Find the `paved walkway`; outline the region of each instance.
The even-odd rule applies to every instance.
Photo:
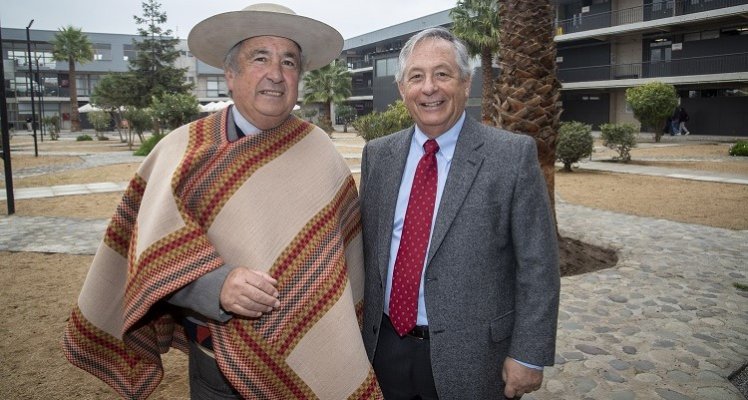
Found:
[[[741,399],[746,398],[726,378],[748,363],[748,293],[739,291],[733,284],[748,283],[748,231],[735,231],[621,214],[572,205],[559,200],[557,204],[557,217],[562,235],[619,250],[619,263],[613,268],[577,276],[563,278],[557,348],[556,365],[546,369],[543,388],[522,399],[611,399],[615,400],[652,399],[678,400],[697,399]],[[107,221],[64,218],[3,216],[0,220],[0,250],[91,254],[96,250]],[[81,193],[115,187],[113,183],[87,188],[80,184]],[[657,170],[645,167],[629,173],[659,174]],[[694,178],[677,176],[684,179],[711,180],[711,174],[699,174]],[[68,188],[64,194],[73,194],[73,188]],[[16,198],[25,193],[19,188]]]

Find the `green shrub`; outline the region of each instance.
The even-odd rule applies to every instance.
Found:
[[[86,134],[84,134],[76,137],[76,141],[92,141],[93,139],[92,137]]]
[[[162,127],[170,129],[174,129],[194,119],[199,116],[199,103],[196,97],[191,94],[165,93],[160,97],[152,97],[151,108],[151,112],[153,117],[160,121]]]
[[[572,164],[576,163],[583,158],[591,155],[593,148],[593,138],[591,132],[591,126],[577,121],[562,122],[559,129],[556,153],[556,158],[564,164],[564,171],[572,172]]]
[[[134,155],[139,156],[145,156],[149,154],[156,145],[162,138],[167,135],[161,134],[155,134],[143,142],[139,148],[134,153]]]
[[[729,150],[729,154],[732,156],[748,156],[748,141],[744,140],[738,140],[735,144],[731,146]]]
[[[619,155],[618,157],[614,157],[614,159],[626,162],[631,160],[630,150],[636,146],[636,127],[631,124],[604,124],[600,126],[601,128],[601,137],[605,146],[618,151]]]
[[[367,141],[380,137],[388,135],[411,126],[413,122],[403,102],[399,100],[389,106],[387,110],[383,112],[373,112],[364,116],[357,118],[352,124],[362,138]]]

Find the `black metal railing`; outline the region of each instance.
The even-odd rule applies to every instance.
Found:
[[[354,86],[351,88],[352,96],[369,96],[373,95],[373,87],[371,86]]]
[[[635,7],[593,14],[585,13],[575,14],[572,18],[556,21],[556,33],[565,34],[633,23],[660,19],[670,17],[695,13],[741,5],[748,4],[748,0],[702,0],[694,2],[693,0],[671,0],[650,3]]]
[[[360,60],[362,61],[358,61],[348,62],[347,65],[349,69],[357,69],[371,67],[373,66],[373,61],[371,60],[366,61]]]
[[[748,52],[725,55],[676,59],[665,61],[635,63],[569,68],[559,68],[558,73],[559,80],[564,83],[577,82],[605,81],[612,80],[678,76],[703,75],[742,72],[748,72]]]

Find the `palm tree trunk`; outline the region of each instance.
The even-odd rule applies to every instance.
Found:
[[[483,84],[482,89],[481,109],[482,123],[491,125],[493,102],[493,85],[489,84],[493,81],[493,72],[492,61],[493,55],[490,48],[484,47],[481,51],[481,63]]]
[[[69,59],[69,88],[70,92],[71,122],[71,132],[77,132],[81,131],[79,114],[78,110],[77,91],[77,82],[75,66],[75,62],[71,59]]]
[[[499,15],[501,20],[500,35],[500,45],[501,72],[496,87],[495,98],[496,102],[495,125],[514,132],[530,135],[536,140],[540,165],[546,180],[549,195],[555,214],[554,185],[556,140],[561,109],[558,105],[560,84],[556,75],[556,48],[553,39],[553,26],[554,12],[550,0],[529,1],[523,0],[507,0],[499,2]]]

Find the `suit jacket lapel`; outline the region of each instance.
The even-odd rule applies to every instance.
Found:
[[[462,204],[473,183],[476,176],[482,164],[484,156],[478,150],[484,143],[477,131],[480,127],[478,122],[467,116],[459,136],[446,182],[434,227],[427,261],[428,265],[444,239]]]
[[[404,134],[393,134],[393,140],[389,143],[388,154],[376,165],[371,167],[381,170],[381,184],[377,187],[386,188],[380,194],[379,210],[378,233],[380,240],[378,244],[378,264],[382,282],[386,281],[388,265],[393,228],[395,211],[398,195],[414,129],[412,126],[409,130],[400,131]]]

